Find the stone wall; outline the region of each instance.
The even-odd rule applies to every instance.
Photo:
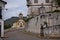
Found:
[[[47,24],[48,26],[47,27],[51,27],[51,29],[49,28],[50,31],[52,29],[53,26],[57,26],[60,25],[60,13],[44,13],[44,14],[40,14],[39,16],[37,16],[29,20],[28,22],[28,25],[27,25],[27,31],[33,32],[33,33],[40,33],[41,23],[43,26],[45,28],[44,31],[46,31],[47,28],[46,28],[46,26],[44,25],[44,22],[47,22]],[[51,26],[52,26],[52,27]]]

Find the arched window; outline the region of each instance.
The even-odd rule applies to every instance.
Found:
[[[2,7],[0,7],[0,19],[2,19]]]

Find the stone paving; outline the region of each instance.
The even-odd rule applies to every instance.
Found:
[[[43,39],[37,38],[33,36],[28,35],[24,33],[20,30],[14,30],[12,31],[11,29],[10,31],[5,33],[6,38],[3,39],[6,40],[60,40],[60,39]],[[0,40],[4,40],[2,39],[0,39]]]

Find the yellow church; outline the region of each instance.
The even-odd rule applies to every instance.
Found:
[[[19,15],[19,21],[18,19],[15,23],[14,21],[12,28],[21,28],[21,29],[25,28],[26,24],[26,23],[23,19],[23,14],[21,12]]]

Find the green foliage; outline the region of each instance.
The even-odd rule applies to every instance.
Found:
[[[26,17],[22,19],[26,22],[27,22],[34,17],[27,17],[29,18]]]
[[[18,20],[20,19],[17,17],[12,17],[4,21],[5,25],[11,25],[12,27],[12,24]]]
[[[26,23],[27,18],[28,17],[23,17],[23,19]]]
[[[60,12],[60,10],[55,10],[52,12]]]
[[[55,10],[53,11],[46,12],[49,13],[60,12],[60,10]]]
[[[60,0],[55,0],[56,4],[58,4],[59,8],[60,6]]]
[[[4,29],[8,29],[11,28],[11,25],[4,25]]]
[[[4,21],[4,29],[12,28],[10,27],[12,26],[14,22],[18,21],[20,19],[17,17],[14,17],[10,18]],[[24,17],[23,16],[23,20],[26,22],[27,22],[31,19],[34,17],[28,17],[30,18]]]
[[[48,11],[50,12],[46,12],[49,13],[54,13],[52,11]]]
[[[20,19],[17,17],[12,17],[4,21],[4,28],[6,29],[11,28],[11,27],[15,21],[16,23],[16,21]]]

